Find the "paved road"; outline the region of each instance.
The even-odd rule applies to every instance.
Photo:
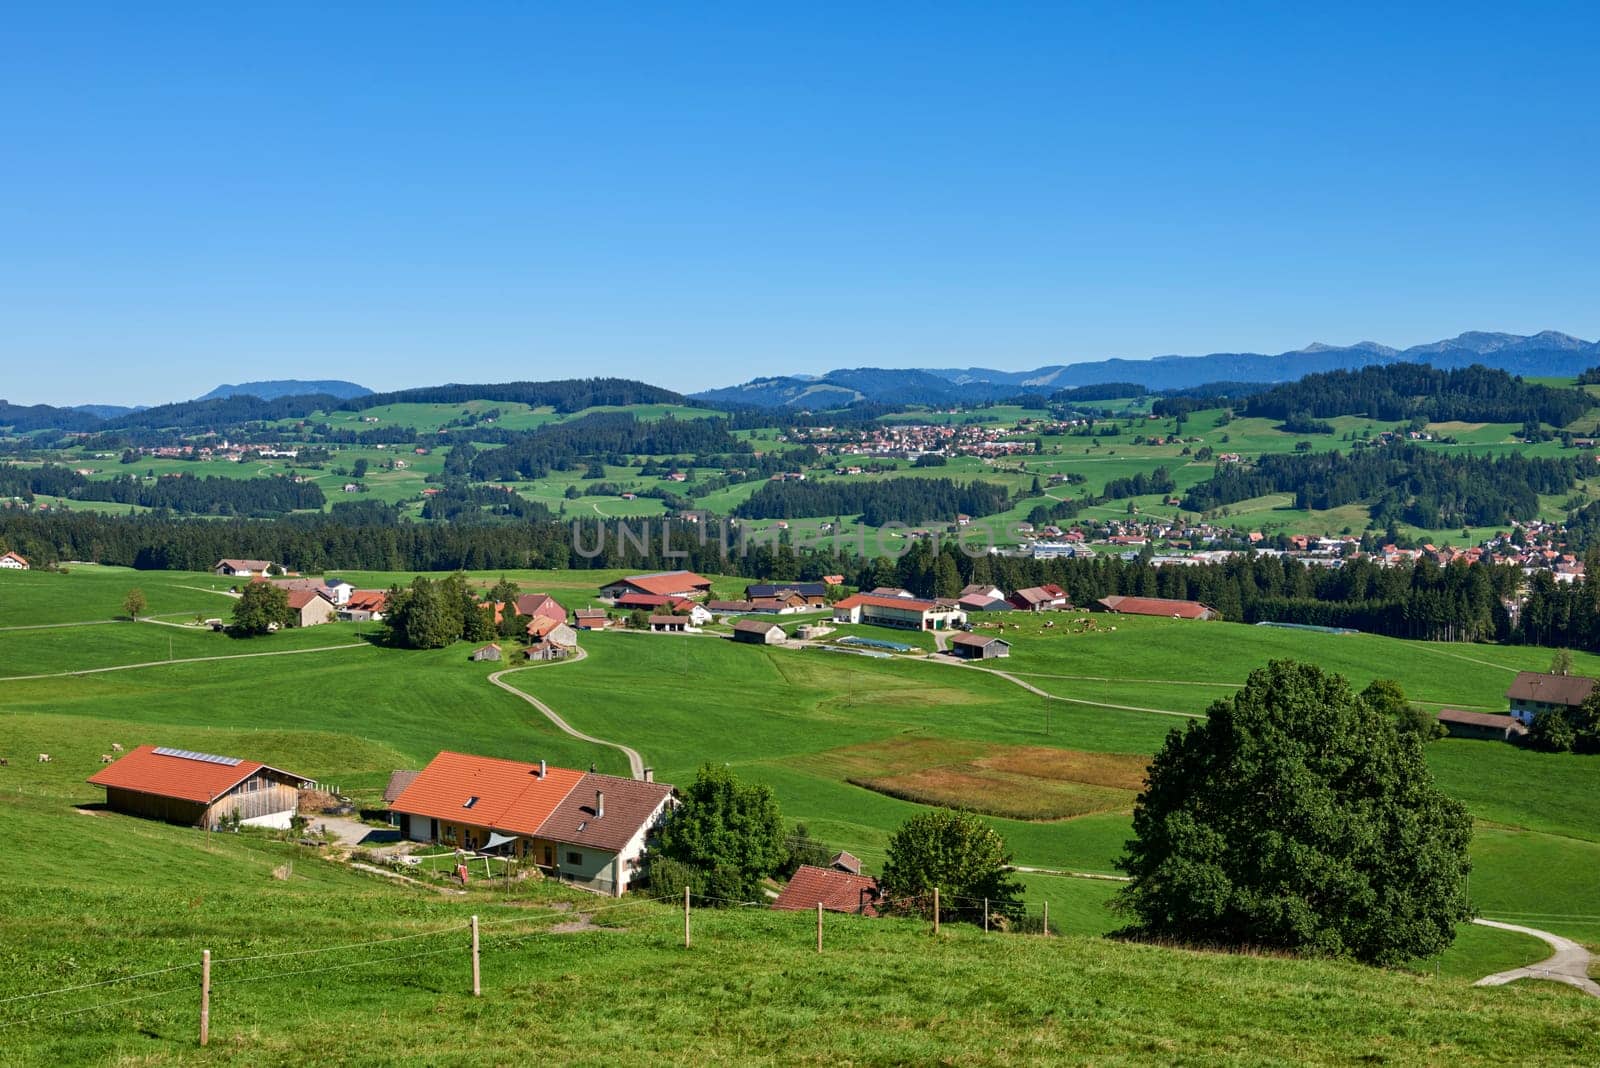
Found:
[[[541,667],[554,667],[566,663],[575,663],[585,658],[586,654],[580,647],[574,655],[566,660],[551,663],[506,669],[492,673],[487,677],[490,683],[530,703],[561,731],[577,739],[616,749],[628,758],[633,779],[644,779],[644,761],[636,750],[623,744],[595,737],[576,730],[546,704],[530,694],[503,681],[502,677],[511,673],[535,669]]]
[[[1548,943],[1555,951],[1551,956],[1533,965],[1492,974],[1477,981],[1474,986],[1497,986],[1521,979],[1540,979],[1563,983],[1574,987],[1600,999],[1600,985],[1590,978],[1592,956],[1582,945],[1557,935],[1533,928],[1480,918],[1472,921],[1479,925],[1529,935]]]

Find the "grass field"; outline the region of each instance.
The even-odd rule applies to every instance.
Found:
[[[0,633],[0,789],[21,848],[0,850],[0,877],[27,890],[0,904],[0,997],[185,960],[204,942],[221,956],[406,933],[468,912],[520,915],[486,888],[459,902],[363,876],[303,854],[288,881],[271,877],[294,848],[78,811],[100,795],[82,782],[112,744],[156,743],[263,758],[375,802],[391,769],[420,766],[441,747],[627,773],[619,753],[563,736],[523,702],[486,684],[493,665],[468,662],[466,646],[411,653],[372,645],[358,625],[332,625],[244,641],[202,631],[112,620],[130,584],[175,618],[226,613],[215,576],[81,567],[66,575],[0,572],[0,626],[53,625]],[[1065,701],[1048,701],[988,672],[905,656],[885,660],[739,645],[711,637],[586,635],[587,660],[507,676],[585,731],[637,747],[662,781],[685,783],[703,761],[722,762],[776,790],[786,817],[878,868],[889,833],[922,802],[963,803],[988,811],[1021,865],[1058,872],[1112,872],[1144,762],[1166,735],[1272,657],[1299,657],[1349,675],[1354,686],[1387,674],[1427,704],[1496,708],[1514,670],[1545,667],[1549,652],[1120,617],[1081,635],[1020,615],[1006,620],[1014,655],[999,667]],[[1031,908],[1050,902],[1052,927],[1071,938],[992,947],[961,931],[934,948],[910,929],[860,928],[841,956],[861,979],[897,976],[915,958],[914,996],[866,1001],[903,1027],[872,1031],[883,1059],[919,1059],[956,1019],[992,1032],[995,1064],[1075,1050],[1114,1060],[1159,1032],[1146,1054],[1201,1060],[1266,1026],[1283,1031],[1260,1061],[1364,1058],[1487,1060],[1537,1048],[1555,1064],[1587,1051],[1595,1029],[1572,1024],[1592,1009],[1551,990],[1469,991],[1463,981],[1544,956],[1542,944],[1504,932],[1468,927],[1442,958],[1413,965],[1425,978],[1298,962],[1202,957],[1093,941],[1119,922],[1106,907],[1116,883],[1041,873],[1024,876]],[[1543,756],[1492,743],[1447,740],[1428,747],[1433,772],[1477,817],[1471,895],[1483,913],[1600,944],[1600,770],[1590,758]],[[562,1009],[505,1041],[579,1053],[557,1025],[615,1031],[620,1006],[648,994],[620,979],[610,1008],[579,979],[590,966],[633,974],[676,963],[672,982],[790,998],[846,964],[805,955],[809,926],[790,949],[782,918],[708,917],[705,957],[670,957],[674,917],[639,905],[617,931],[559,935],[561,946],[583,946],[582,965],[525,943],[490,967],[492,996],[468,1008],[473,1042],[497,1032],[528,1000],[566,996]],[[330,1049],[360,1049],[365,1059],[449,1063],[447,1017],[461,966],[428,959],[358,971],[372,986],[312,975],[262,999],[228,999],[230,1050],[249,1059],[328,1059]],[[759,1033],[780,1019],[801,1030],[839,1028],[863,1042],[870,1014],[833,1020],[838,992],[781,1009],[715,1010],[718,999],[671,998],[657,1027],[607,1048],[675,1060],[696,1027],[728,1058],[776,1058]],[[187,1058],[192,1011],[156,1002],[87,1014],[80,1028],[24,1025],[25,1059]],[[1038,977],[1061,972],[1056,1022],[1024,1041],[997,1002],[1000,967]],[[578,605],[611,572],[512,572],[512,577]],[[340,1046],[372,1036],[374,1015],[406,1021],[400,1047]],[[965,1010],[942,1012],[922,973],[962,983]],[[150,667],[32,680],[16,676],[148,662]],[[788,1051],[800,1060],[842,1055],[821,1037]],[[1408,1024],[1352,1027],[1348,1018],[1403,1011]],[[385,586],[410,576],[353,574],[358,586]],[[1600,658],[1578,655],[1576,670],[1600,674]],[[522,910],[557,893],[527,887]],[[1138,976],[1138,996],[1106,976]],[[1321,987],[1313,1012],[1296,1000]]]

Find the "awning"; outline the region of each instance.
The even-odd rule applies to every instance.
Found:
[[[490,835],[483,848],[486,850],[494,849],[498,847],[515,841],[517,836],[506,835],[491,831]]]

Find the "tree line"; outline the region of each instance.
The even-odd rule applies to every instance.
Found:
[[[1593,457],[1529,458],[1519,453],[1494,456],[1442,453],[1406,442],[1341,452],[1266,454],[1249,464],[1220,464],[1211,478],[1188,489],[1182,507],[1200,512],[1273,493],[1294,493],[1296,508],[1322,510],[1358,502],[1371,502],[1374,522],[1402,521],[1426,528],[1467,525],[1490,526],[1533,518],[1538,512],[1538,495],[1568,492],[1581,479],[1597,474]]]
[[[862,524],[878,527],[890,522],[914,524],[931,521],[954,522],[961,513],[978,518],[1005,510],[1010,504],[1009,492],[1004,485],[980,480],[961,482],[946,478],[905,477],[871,481],[808,480],[768,482],[734,510],[735,517],[758,519],[789,519],[806,517],[860,515]]]
[[[1532,422],[1563,426],[1584,415],[1592,401],[1583,391],[1527,383],[1517,376],[1479,365],[1445,372],[1424,364],[1399,362],[1348,371],[1342,370],[1308,375],[1296,382],[1282,384],[1253,395],[1244,401],[1243,414],[1284,420],[1298,414],[1321,419],[1349,414],[1392,423],[1412,420],[1519,423]]]
[[[96,481],[60,465],[46,465],[31,469],[5,463],[0,466],[0,497],[15,497],[31,501],[36,493],[76,500],[130,504],[182,513],[210,515],[275,516],[297,510],[322,508],[326,500],[319,486],[311,482],[298,482],[286,477],[236,479],[219,476],[194,477],[182,474],[161,475],[150,482],[128,474]]]

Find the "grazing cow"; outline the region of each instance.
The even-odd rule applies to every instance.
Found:
[[[9,760],[6,758],[0,757],[0,767],[5,767],[9,766]]]
[[[120,752],[124,751],[123,746],[118,743],[112,743],[111,748],[114,752]]]
[[[100,763],[105,764],[111,764],[115,759],[111,754],[102,754],[100,758]]]
[[[38,756],[38,763],[46,763],[51,762],[52,759],[49,753],[40,753]]]

